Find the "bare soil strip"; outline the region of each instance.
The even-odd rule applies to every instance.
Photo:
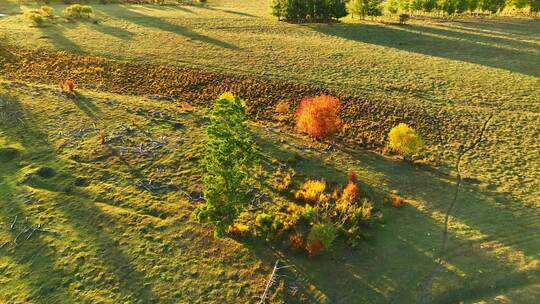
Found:
[[[246,76],[203,71],[172,66],[118,61],[100,57],[62,52],[41,51],[6,48],[0,51],[0,63],[1,77],[5,79],[54,85],[67,79],[73,79],[77,87],[121,94],[171,97],[177,100],[199,106],[208,106],[209,102],[225,91],[230,91],[247,100],[251,119],[268,122],[277,122],[275,111],[276,103],[283,101],[289,102],[291,110],[282,121],[284,125],[291,127],[295,107],[302,97],[324,93],[338,96],[343,103],[342,115],[345,125],[341,138],[347,142],[367,148],[379,148],[383,147],[387,132],[399,122],[406,122],[418,129],[424,138],[436,142],[440,130],[451,129],[466,134],[468,127],[460,123],[456,113],[451,113],[443,108],[435,108],[390,100],[370,100],[361,97],[342,94],[320,87],[290,82],[279,81]]]

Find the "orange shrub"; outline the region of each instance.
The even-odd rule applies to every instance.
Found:
[[[296,126],[299,132],[306,133],[316,138],[324,138],[338,132],[342,125],[340,118],[339,119],[340,102],[338,98],[327,95],[322,95],[314,97],[306,97],[301,100],[296,112]]]
[[[305,248],[308,253],[310,257],[318,256],[322,254],[323,253],[325,249],[323,243],[319,240],[308,240],[308,241]]]
[[[395,208],[400,207],[406,204],[406,201],[401,197],[394,195],[393,194],[390,198],[390,200],[391,206]]]
[[[344,188],[342,196],[342,199],[349,201],[347,202],[352,202],[358,198],[359,196],[359,192],[358,188],[356,184],[352,182],[349,182],[345,188]]]
[[[282,101],[278,103],[275,108],[275,112],[279,114],[286,114],[290,111],[290,107],[289,103],[285,101]]]
[[[105,144],[106,140],[106,136],[104,132],[103,131],[99,131],[97,135],[98,135],[98,138],[100,142],[100,144],[103,144],[101,145]]]
[[[299,252],[303,250],[305,245],[305,243],[304,239],[302,235],[298,233],[296,233],[291,235],[290,236],[288,242],[289,248],[294,251],[297,252]]]
[[[70,79],[69,78],[66,82],[66,84],[70,93],[73,95],[77,94],[75,92],[75,87],[74,82]]]
[[[348,173],[348,179],[349,183],[356,183],[358,179],[357,173],[355,171],[351,170]]]

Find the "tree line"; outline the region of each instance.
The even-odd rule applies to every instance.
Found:
[[[329,22],[344,17],[348,14],[361,17],[372,16],[381,16],[385,10],[390,14],[404,13],[415,14],[425,13],[430,14],[434,13],[442,15],[453,15],[466,13],[477,14],[489,13],[494,14],[500,13],[507,8],[513,8],[528,12],[535,15],[540,12],[540,0],[389,0],[385,1],[381,0],[272,0],[272,14],[280,19],[295,22]]]

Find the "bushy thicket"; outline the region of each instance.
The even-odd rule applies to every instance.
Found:
[[[281,206],[273,202],[266,208],[254,214],[250,212],[244,212],[228,230],[230,236],[245,237],[251,235],[275,242],[280,242],[285,246],[295,252],[304,252],[311,256],[317,256],[333,248],[335,240],[339,238],[345,241],[352,247],[358,246],[361,242],[370,238],[369,227],[374,223],[382,219],[382,213],[374,207],[368,197],[361,194],[358,186],[356,173],[350,172],[346,185],[330,184],[323,180],[306,180],[295,190],[290,191],[295,201]],[[273,187],[279,186],[279,182]],[[284,174],[282,169],[280,175]]]
[[[538,13],[540,10],[540,0],[390,0],[386,2],[386,9],[391,13],[403,12],[416,13],[422,12],[427,13],[444,13],[448,15],[466,13],[466,12],[473,13],[482,12],[497,13],[508,7],[511,7],[519,9],[527,9],[531,13]],[[363,1],[361,0],[352,0],[355,1]]]
[[[203,223],[212,223],[215,228],[215,237],[225,236],[229,227],[248,203],[249,199],[248,194],[249,184],[256,158],[253,142],[247,124],[246,107],[240,98],[229,93],[223,93],[215,102],[209,114],[211,122],[207,129],[208,142],[206,147],[205,156],[202,162],[205,170],[204,181],[205,189],[204,193],[205,203],[197,208],[194,213],[197,220]]]
[[[285,20],[293,22],[328,22],[347,16],[346,5],[346,0],[272,0],[272,14],[281,20]]]

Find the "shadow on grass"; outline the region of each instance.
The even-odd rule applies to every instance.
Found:
[[[88,254],[88,248],[106,269],[108,278],[97,282],[83,276],[79,273],[73,273],[60,265],[56,260],[59,243],[46,243],[39,233],[18,248],[14,248],[5,253],[21,266],[28,269],[23,281],[32,287],[32,299],[40,303],[81,302],[81,298],[72,298],[73,295],[66,291],[71,284],[77,284],[83,288],[103,288],[124,300],[147,303],[155,302],[155,298],[142,273],[138,272],[131,264],[131,259],[120,250],[118,240],[113,238],[103,227],[114,226],[113,220],[105,215],[95,204],[90,195],[83,190],[73,188],[76,178],[71,175],[68,164],[56,156],[47,139],[47,134],[42,132],[31,112],[24,110],[22,104],[14,97],[10,97],[25,114],[24,125],[12,128],[1,127],[2,134],[8,142],[17,143],[27,151],[27,158],[35,165],[47,165],[59,169],[61,173],[38,184],[25,186],[16,184],[17,168],[11,168],[7,176],[3,176],[0,184],[2,204],[0,204],[0,211],[4,219],[13,218],[17,215],[21,218],[28,217],[31,223],[36,224],[38,218],[43,219],[44,215],[38,210],[47,210],[48,218],[53,218],[45,227],[68,225],[76,231],[77,235],[62,235],[61,239],[65,242],[83,241],[84,245],[82,253]],[[62,195],[48,193],[47,203],[41,202],[40,209],[25,208],[11,198],[26,189],[32,189],[46,191],[63,191]],[[92,263],[92,261],[82,259],[82,263]],[[65,184],[62,189],[58,189],[58,184]],[[70,231],[60,231],[65,234]],[[56,213],[59,218],[54,218]]]
[[[131,32],[127,30],[117,27],[115,27],[101,23],[97,24],[91,23],[88,25],[93,29],[102,33],[108,35],[124,40],[129,40],[133,38],[134,34]]]
[[[238,11],[231,10],[227,9],[222,9],[209,6],[201,6],[202,9],[204,9],[212,11],[217,11],[224,12],[230,14],[236,15],[244,17],[258,18],[260,17],[251,14]]]
[[[463,33],[423,26],[411,25],[402,26],[377,24],[335,24],[331,25],[309,25],[309,27],[321,33],[360,42],[378,45],[416,53],[472,63],[506,70],[536,77],[540,77],[540,52],[538,48],[532,52],[517,50],[525,45],[530,48],[535,46],[525,42],[519,42],[497,38],[487,38],[478,34]],[[493,45],[499,43],[506,47]],[[516,49],[508,49],[512,46]]]
[[[145,27],[149,27],[172,33],[198,41],[210,44],[218,47],[236,50],[240,49],[232,44],[197,33],[186,27],[175,24],[167,21],[162,18],[146,15],[136,11],[130,7],[126,6],[120,5],[117,10],[106,11],[109,15],[119,19],[124,19],[135,24]]]
[[[89,117],[95,120],[99,118],[100,117],[102,113],[100,109],[88,98],[81,94],[78,91],[76,96],[70,98],[69,100],[72,100],[77,107]]]
[[[438,213],[443,213],[452,196],[454,182],[452,178],[436,171],[427,171],[407,163],[389,160],[375,154],[344,149],[347,158],[328,161],[317,151],[302,153],[303,157],[294,167],[297,172],[304,172],[306,176],[296,177],[303,179],[324,179],[345,183],[347,170],[354,169],[359,173],[360,189],[368,193],[378,207],[382,208],[385,221],[370,228],[374,239],[363,242],[358,250],[351,250],[344,244],[338,243],[332,252],[315,259],[289,253],[286,249],[280,249],[274,254],[261,253],[254,245],[253,250],[271,266],[278,257],[295,267],[305,280],[303,286],[317,302],[325,301],[331,303],[420,303],[425,292],[430,303],[453,303],[461,301],[484,299],[513,288],[526,286],[538,282],[538,269],[518,270],[512,259],[522,256],[526,259],[534,259],[540,247],[539,231],[530,230],[540,223],[540,214],[535,210],[525,218],[518,213],[519,207],[514,210],[502,209],[493,199],[499,195],[481,190],[469,185],[462,189],[456,211],[450,222],[466,224],[465,232],[479,233],[485,237],[479,239],[465,233],[461,227],[458,232],[450,229],[450,245],[445,257],[449,266],[441,269],[437,260],[442,238],[442,223],[431,215]],[[276,144],[284,136],[277,133],[256,137],[257,143],[267,151],[269,158],[280,159],[291,152]],[[383,189],[396,189],[401,196],[423,202],[423,208],[414,204],[397,209],[383,205],[382,198],[389,194]],[[496,242],[498,247],[480,247],[484,243]],[[507,247],[507,252],[496,250]],[[514,201],[509,203],[516,205],[522,202]]]
[[[80,46],[66,36],[64,32],[66,28],[73,28],[79,26],[75,23],[60,23],[56,24],[51,24],[44,26],[38,28],[42,34],[39,39],[45,39],[49,41],[57,48],[61,50],[67,50],[79,53],[84,53]]]

